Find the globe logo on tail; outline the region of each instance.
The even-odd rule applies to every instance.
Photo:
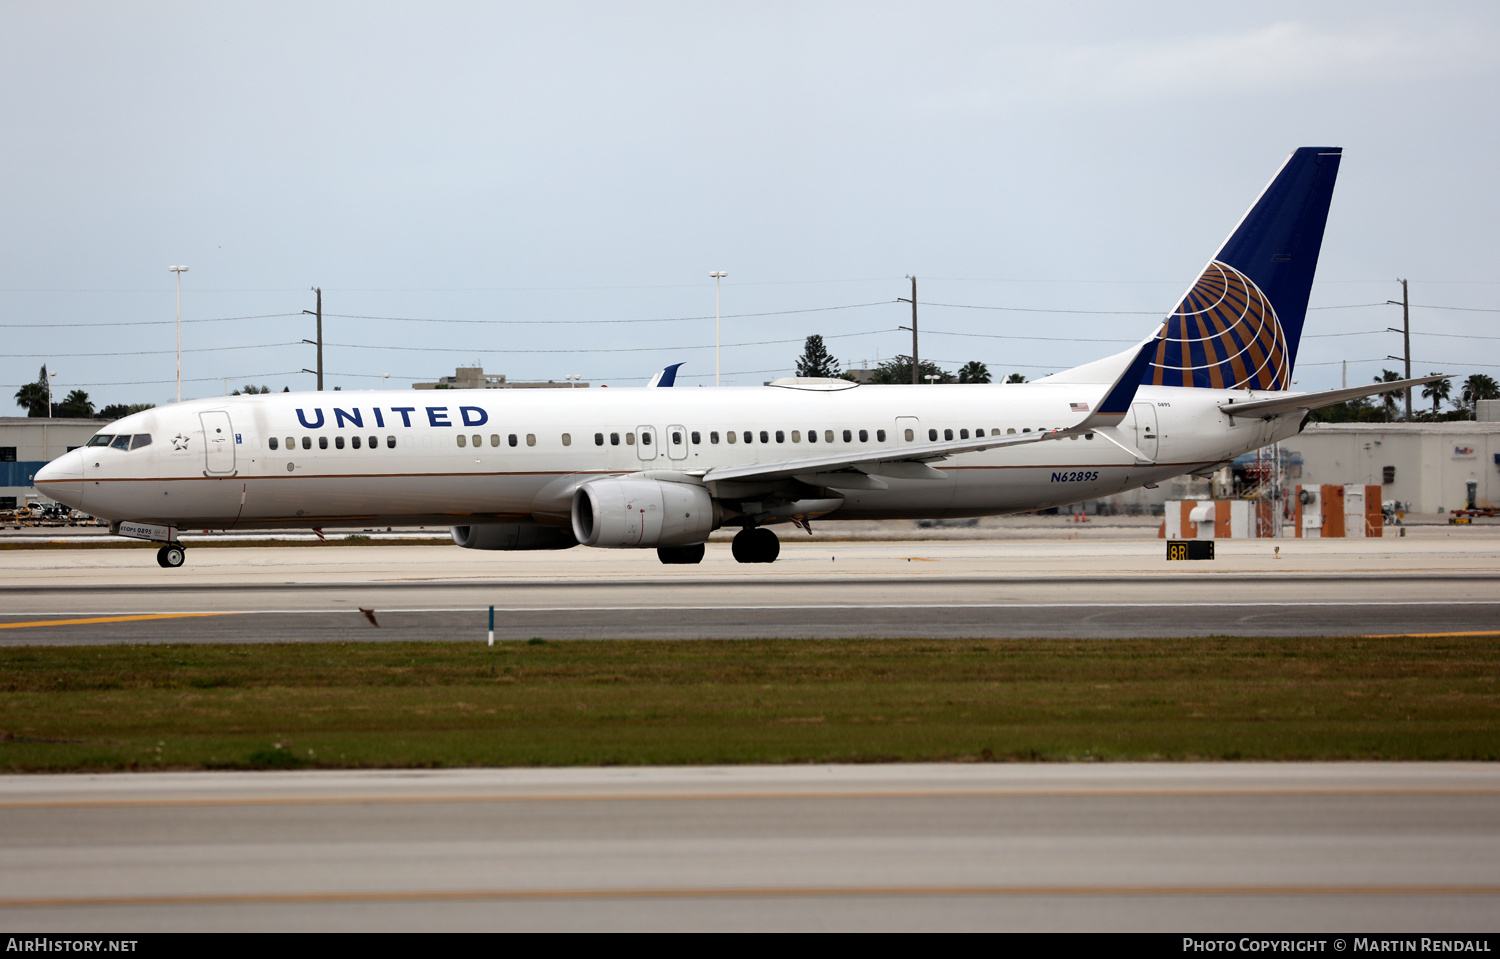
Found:
[[[1289,382],[1288,352],[1284,331],[1269,300],[1254,282],[1241,272],[1220,261],[1212,261],[1159,331],[1157,346],[1147,382],[1156,385],[1225,389],[1285,390]]]

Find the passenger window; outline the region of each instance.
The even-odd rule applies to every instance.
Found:
[[[350,442],[353,449],[360,449],[362,446],[362,439],[357,435],[355,435],[350,438]]]
[[[695,445],[701,444],[701,434],[697,431],[693,431],[690,436],[691,442]]]
[[[641,445],[646,446],[651,445],[652,439],[652,433],[645,433],[640,436]]]
[[[960,429],[959,438],[962,439],[969,439],[969,429]]]
[[[905,441],[910,442],[914,441],[914,432],[911,428],[907,428],[904,433]]]
[[[843,442],[849,443],[853,441],[852,431],[846,429],[843,432]]]
[[[944,439],[947,441],[952,441],[954,438],[953,429],[944,429]]]
[[[377,436],[369,436],[369,448],[373,450],[378,449],[379,444]]]
[[[1092,440],[1094,435],[1093,433],[1088,433],[1084,435],[1085,440]]]
[[[671,434],[671,441],[672,445],[682,445],[682,433],[679,431],[673,431]]]
[[[834,442],[834,434],[832,430],[824,430],[824,437],[825,442],[830,443]]]
[[[928,435],[929,437],[929,441],[936,441],[938,438],[938,434],[936,429],[929,429]]]
[[[596,446],[604,446],[604,434],[595,432],[594,439]]]
[[[612,432],[610,435],[610,445],[617,446],[620,444],[620,434],[616,432]]]
[[[818,435],[816,430],[809,430],[807,434],[807,441],[810,443],[816,443],[818,440]]]
[[[1028,428],[1023,428],[1022,432],[1025,433],[1030,433],[1032,429]]]
[[[516,434],[509,434],[507,439],[509,447],[516,447],[518,444],[518,438]]]
[[[745,431],[743,434],[743,439],[744,443],[749,444],[753,442],[753,433],[749,431]]]
[[[767,431],[760,431],[759,436],[759,441],[763,444],[769,443],[769,435]]]
[[[859,431],[859,440],[863,443],[868,442],[868,431],[863,429]]]
[[[483,444],[483,439],[481,435],[476,434],[471,436],[471,442],[474,448],[481,448]]]
[[[716,431],[711,431],[709,435],[711,444],[716,445],[720,442],[720,434]]]
[[[1014,434],[1016,433],[1016,428],[1007,428],[1007,435]]]
[[[312,445],[310,437],[304,436],[302,439],[302,448],[305,450],[310,450]]]
[[[571,435],[568,433],[563,433],[561,437],[562,445],[566,447],[571,445]]]
[[[318,436],[318,447],[325,450],[328,448],[328,440],[326,435]]]
[[[396,437],[392,435],[387,435],[387,447],[390,449],[395,449],[397,445]]]
[[[457,444],[460,448],[465,447],[466,443],[466,437],[460,433],[456,438]]]
[[[527,434],[526,438],[526,442],[529,447],[534,447],[536,444],[536,438],[534,434]]]
[[[115,437],[110,446],[117,449],[126,450],[130,449],[131,438],[131,434],[122,434]]]
[[[784,431],[777,430],[775,434],[777,444],[785,443],[785,435]]]
[[[489,439],[491,447],[499,447],[501,443],[499,434],[491,434]]]
[[[335,437],[335,447],[339,449],[345,448],[345,441],[343,435],[338,435],[340,436]]]
[[[268,439],[268,446],[270,450],[277,450],[279,445],[277,438],[273,436]]]
[[[877,441],[882,443],[886,441],[886,432],[882,429],[876,432]]]
[[[738,434],[734,431],[726,431],[726,440],[731,445],[735,444],[737,441]]]
[[[801,439],[801,435],[800,431],[794,430],[791,433],[791,440],[794,444],[796,443],[800,443]]]
[[[628,446],[634,446],[636,438],[634,432],[625,432],[625,444]]]

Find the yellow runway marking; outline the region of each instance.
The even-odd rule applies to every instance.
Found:
[[[1453,796],[1500,796],[1500,787],[1420,787],[1238,788],[1229,787],[1190,789],[1151,788],[1077,789],[870,790],[598,793],[594,794],[490,794],[379,796],[243,797],[71,800],[0,800],[0,809],[86,809],[333,805],[393,805],[519,803],[792,800],[927,799],[1128,798],[1302,797]]]
[[[238,615],[238,612],[193,612],[183,613],[146,614],[49,620],[20,622],[0,623],[0,629],[39,627],[70,625],[107,624],[123,622],[231,615]]]
[[[469,901],[522,901],[620,899],[638,900],[767,898],[1030,897],[1311,896],[1500,896],[1500,885],[1460,884],[1428,885],[1377,885],[1373,884],[1183,885],[1033,885],[789,886],[528,889],[430,890],[142,895],[0,898],[0,908],[22,908],[189,905]]]
[[[1367,635],[1356,637],[1371,639],[1400,638],[1450,638],[1500,635],[1500,629],[1454,632],[1416,633]]]

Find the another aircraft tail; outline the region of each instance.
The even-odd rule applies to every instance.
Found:
[[[1289,387],[1341,154],[1341,148],[1303,147],[1291,155],[1157,333],[1155,354],[1143,377],[1142,384],[1221,389],[1285,390]]]

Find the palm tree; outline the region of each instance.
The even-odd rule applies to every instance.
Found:
[[[1433,402],[1433,413],[1434,419],[1439,413],[1440,403],[1449,398],[1452,388],[1452,381],[1446,378],[1431,382],[1422,388],[1421,394],[1424,398],[1431,397]],[[1433,372],[1428,375],[1438,375]]]
[[[1023,375],[1018,373],[1013,373],[1008,375],[1004,382],[1008,384],[1018,384],[1027,382],[1027,378]]]
[[[1382,405],[1386,418],[1386,422],[1391,422],[1398,409],[1398,405],[1405,392],[1399,390],[1380,394]],[[1381,375],[1372,380],[1377,383],[1399,381],[1402,377],[1398,372],[1383,369]]]
[[[978,361],[969,361],[958,372],[958,383],[987,384],[991,383],[991,376],[985,363]]]
[[[1469,407],[1477,420],[1477,402],[1482,400],[1500,399],[1500,386],[1493,377],[1485,374],[1473,374],[1463,382],[1461,397],[1463,404]]]
[[[59,405],[56,411],[64,416],[80,418],[91,418],[94,413],[94,405],[86,391],[79,389],[73,389]]]

